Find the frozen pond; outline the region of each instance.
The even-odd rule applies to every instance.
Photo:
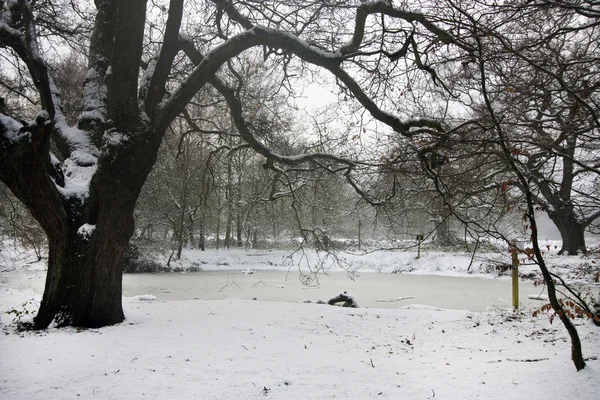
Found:
[[[124,296],[131,296],[149,294],[156,296],[160,300],[220,299],[229,298],[255,299],[263,301],[276,301],[297,302],[307,299],[316,300],[321,299],[326,301],[333,296],[343,291],[349,291],[362,307],[393,308],[402,307],[409,304],[419,304],[448,309],[464,309],[474,311],[484,311],[491,307],[505,307],[511,305],[511,280],[506,278],[497,279],[470,277],[454,277],[427,275],[372,273],[363,273],[353,281],[342,271],[319,276],[320,285],[316,287],[306,287],[298,280],[298,271],[256,271],[252,274],[244,274],[238,270],[232,271],[214,271],[191,273],[125,274],[123,282]],[[543,302],[527,299],[528,295],[542,293],[543,287],[535,287],[530,281],[520,281],[520,304],[540,306]]]
[[[352,281],[344,272],[333,272],[326,275],[319,275],[319,287],[305,287],[299,280],[298,271],[255,271],[251,274],[244,274],[239,270],[222,270],[188,273],[126,274],[123,278],[123,295],[129,297],[140,295],[154,295],[159,300],[207,300],[234,298],[267,301],[299,302],[308,299],[315,301],[320,299],[325,301],[343,291],[351,292],[361,307],[384,308],[396,308],[411,304],[418,304],[447,309],[462,309],[474,311],[484,311],[490,308],[511,306],[511,282],[510,278],[454,277],[430,275],[374,273],[363,273]],[[37,294],[43,293],[45,271],[29,271],[7,279],[2,285],[22,290],[31,289]],[[544,302],[528,299],[529,294],[545,294],[543,287],[535,287],[531,281],[520,281],[520,301],[522,305],[541,306]]]

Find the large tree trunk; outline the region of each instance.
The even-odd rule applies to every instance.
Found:
[[[45,289],[38,314],[34,320],[37,327],[44,328],[54,321],[60,325],[98,327],[122,322],[124,317],[121,301],[122,270],[121,262],[134,228],[133,210],[142,185],[152,166],[159,143],[158,137],[148,130],[144,135],[155,138],[144,148],[134,141],[120,147],[119,151],[127,152],[130,157],[112,158],[107,150],[107,157],[98,163],[97,170],[89,187],[89,194],[83,196],[61,196],[56,188],[63,184],[60,173],[52,169],[47,151],[47,136],[52,127],[46,120],[47,116],[41,115],[31,127],[32,139],[8,142],[0,150],[0,178],[28,208],[44,230],[48,238],[49,248],[49,258]],[[0,140],[5,128],[0,123]]]
[[[573,206],[568,207],[564,207],[555,211],[548,211],[548,215],[559,231],[562,239],[562,247],[558,254],[566,253],[569,255],[576,255],[580,252],[586,253],[585,230],[586,226],[578,220],[573,211]]]
[[[149,155],[136,142],[128,146],[122,146],[120,151],[127,151],[131,157],[110,160],[110,169],[101,162],[91,185],[92,189],[88,201],[80,205],[77,201],[65,207],[68,222],[65,231],[47,231],[49,242],[49,262],[44,294],[35,322],[38,327],[47,327],[53,320],[60,325],[98,327],[118,323],[124,320],[122,305],[122,259],[134,230],[133,211],[142,186],[154,162],[154,157]],[[159,144],[156,140],[150,149],[155,156]],[[146,136],[151,136],[152,132],[146,132]]]
[[[100,327],[121,322],[125,319],[121,303],[122,281],[122,259],[133,231],[133,220],[130,213],[118,212],[113,211],[99,220],[94,231],[77,231],[77,227],[72,227],[67,238],[57,235],[49,240],[49,254],[48,269],[44,294],[35,322],[38,327],[47,327],[53,320],[59,325],[68,325],[90,327]]]

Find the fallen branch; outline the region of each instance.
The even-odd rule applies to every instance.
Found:
[[[375,302],[393,302],[400,301],[408,299],[411,299],[415,297],[413,296],[407,296],[403,297],[399,297],[394,299],[382,300],[375,300]]]
[[[515,362],[539,362],[549,360],[549,358],[530,359],[510,359],[510,358],[506,360],[508,361]]]
[[[339,294],[339,295],[332,297],[328,302],[329,305],[334,305],[338,303],[343,302],[343,306],[348,307],[355,308],[359,308],[359,306],[352,295],[344,291],[344,292]]]
[[[529,297],[527,298],[534,300],[547,301],[548,299],[549,298],[545,295],[539,295],[531,294],[527,296]]]
[[[511,358],[507,359],[504,361],[512,362],[539,362],[549,360],[549,358],[531,359],[509,359]],[[503,360],[500,359],[496,360],[488,361],[488,363],[499,363],[503,362]]]

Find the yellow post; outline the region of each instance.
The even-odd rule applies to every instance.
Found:
[[[512,301],[513,307],[516,311],[519,307],[519,290],[518,271],[519,261],[518,257],[518,253],[516,251],[512,253]]]

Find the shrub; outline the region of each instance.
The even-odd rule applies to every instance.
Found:
[[[131,243],[125,253],[122,266],[124,273],[153,273],[166,271],[167,269],[154,259],[144,254],[137,245]]]

